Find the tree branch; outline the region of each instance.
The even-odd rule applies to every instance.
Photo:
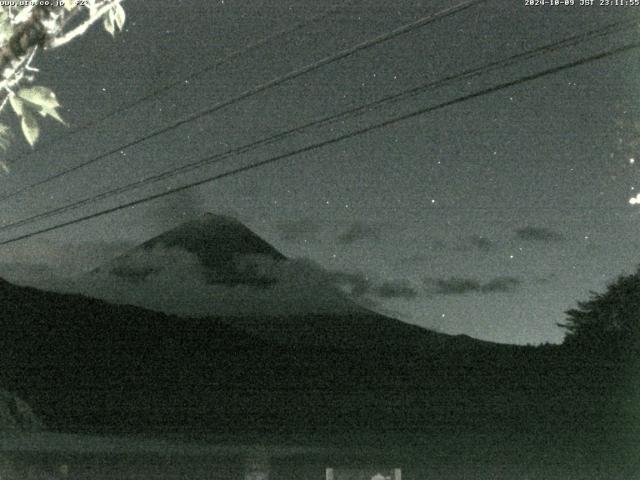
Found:
[[[87,20],[72,30],[61,36],[50,40],[48,44],[48,48],[56,48],[65,44],[82,35],[98,20],[115,5],[122,3],[123,0],[113,0],[111,1],[107,1],[99,8],[94,11]]]
[[[121,28],[124,21],[124,14],[120,5],[125,0],[92,0],[87,8],[78,6],[69,10],[65,6],[37,5],[35,1],[26,6],[15,16],[9,15],[9,20],[14,31],[8,39],[3,35],[6,41],[0,49],[0,113],[2,113],[16,88],[20,87],[23,82],[33,83],[33,72],[38,71],[30,65],[38,47],[52,49],[66,44],[85,33],[95,23],[113,10],[113,17],[109,17],[109,23],[105,23],[109,32],[113,34],[114,26]],[[38,135],[37,125],[26,129],[23,122],[23,133],[32,146]],[[44,117],[48,115],[63,123],[54,107],[52,111],[40,110]],[[86,17],[79,25],[65,32],[66,27],[73,25],[79,16]],[[0,131],[0,148],[2,148],[2,136]],[[1,163],[0,168],[4,168]]]
[[[17,27],[15,32],[9,40],[7,45],[0,50],[0,76],[5,79],[9,78],[12,74],[11,71],[16,69],[16,62],[29,53],[32,48],[39,45],[43,46],[47,36],[47,31],[43,22],[50,18],[55,7],[47,6],[38,6],[33,9],[29,19]]]

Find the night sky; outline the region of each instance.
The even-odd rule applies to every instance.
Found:
[[[634,50],[486,95],[323,148],[181,193],[1,248],[6,276],[30,267],[67,272],[93,268],[105,259],[203,212],[233,215],[290,258],[308,258],[330,271],[360,273],[376,286],[376,308],[400,319],[440,331],[508,343],[561,342],[564,311],[638,264],[640,207],[628,201],[640,191],[640,54]],[[3,192],[9,193],[333,53],[456,3],[440,1],[393,2],[373,0],[346,2],[338,12],[290,36],[274,41],[192,79],[190,74],[280,30],[324,12],[329,2],[281,0],[242,1],[158,0],[151,2],[126,1],[127,28],[113,39],[98,26],[72,44],[37,57],[38,82],[56,91],[70,128],[48,123],[34,152],[18,137],[6,155],[11,171],[0,179]],[[523,1],[492,0],[327,66],[65,176],[1,203],[1,221],[8,223],[367,102],[614,22],[640,17],[640,6],[525,6]],[[429,106],[638,40],[638,26],[617,32],[432,91],[346,121],[314,129],[259,150],[50,220],[2,233],[4,239],[323,140],[420,108]],[[167,84],[179,81],[180,85],[139,106],[73,135],[74,130]]]

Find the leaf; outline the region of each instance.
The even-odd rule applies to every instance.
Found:
[[[37,106],[43,109],[54,109],[60,106],[58,101],[54,92],[45,87],[39,86],[24,88],[18,91],[17,95],[28,102]]]
[[[62,118],[56,108],[52,108],[50,109],[41,109],[37,112],[42,116],[44,117],[49,116],[53,118],[64,125],[67,126],[67,124]]]
[[[70,11],[74,9],[76,5],[76,0],[65,0],[65,2],[64,6],[67,11]]]
[[[22,122],[21,123],[22,131],[28,143],[33,147],[36,142],[38,138],[40,133],[38,124],[36,118],[32,113],[27,110],[23,110]]]
[[[113,10],[110,10],[105,16],[103,21],[103,25],[106,31],[112,35],[113,36],[115,36],[115,26],[114,21]]]
[[[114,6],[114,21],[119,30],[122,31],[126,18],[126,14],[124,9],[120,3],[119,3]]]
[[[14,94],[10,92],[9,97],[9,101],[14,111],[18,116],[22,116],[24,111],[24,104],[22,100]]]
[[[28,107],[38,112],[43,117],[49,116],[61,123],[67,125],[61,117],[57,109],[60,105],[54,93],[49,88],[37,86],[20,90],[16,96],[9,97],[14,109],[19,116],[23,116],[24,112]]]
[[[47,112],[47,115],[51,116],[53,118],[60,123],[66,126],[68,126],[67,124],[60,115],[56,109],[52,109],[52,110]]]

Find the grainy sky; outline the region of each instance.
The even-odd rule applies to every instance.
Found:
[[[495,92],[314,151],[197,188],[188,193],[121,211],[1,249],[4,261],[59,266],[70,261],[68,244],[75,244],[74,266],[88,269],[129,245],[149,238],[200,212],[232,214],[289,257],[309,258],[329,270],[362,273],[378,285],[380,307],[400,319],[426,327],[495,341],[520,343],[561,342],[563,312],[622,273],[633,271],[638,263],[640,207],[628,202],[640,189],[640,141],[640,55],[634,50]],[[190,73],[220,62],[225,56],[329,8],[328,2],[281,0],[247,1],[157,0],[150,2],[126,1],[127,28],[114,39],[98,27],[67,47],[41,54],[35,62],[41,70],[37,82],[56,90],[70,128],[43,124],[43,137],[33,153],[17,139],[7,156],[12,172],[0,179],[3,191],[9,193],[326,56],[456,3],[441,1],[352,1],[321,21],[192,78]],[[525,6],[524,1],[491,0],[273,88],[82,169],[2,202],[0,214],[6,224],[322,117],[621,20],[640,19],[640,6]],[[400,114],[448,100],[638,40],[638,26],[617,25],[611,33],[480,76],[450,84],[341,123],[324,126],[218,164],[36,224],[1,234],[7,238],[335,136]],[[177,80],[180,85],[139,106],[73,135],[74,130]]]

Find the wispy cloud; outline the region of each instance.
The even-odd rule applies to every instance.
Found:
[[[134,244],[126,242],[87,242],[74,244],[41,240],[35,240],[26,242],[7,245],[0,248],[0,263],[7,265],[13,264],[34,266],[35,260],[42,267],[49,267],[56,270],[58,274],[65,276],[71,276],[91,269],[113,258],[131,248]]]
[[[476,279],[451,277],[447,279],[426,279],[425,282],[431,293],[442,295],[457,295],[480,291],[481,285]]]
[[[474,235],[469,238],[469,244],[473,247],[481,251],[486,252],[492,250],[494,246],[493,242],[487,238],[483,236]]]
[[[513,277],[498,277],[481,285],[481,292],[485,293],[504,292],[511,292],[518,288],[522,283],[520,279]]]
[[[345,292],[349,293],[352,297],[361,299],[365,298],[385,300],[386,299],[402,299],[409,300],[414,298],[418,295],[418,291],[413,287],[410,281],[405,279],[393,280],[388,280],[380,282],[375,281],[363,273],[354,273],[334,271],[326,272],[327,277],[335,284],[342,288]]]
[[[387,281],[376,287],[373,292],[376,296],[382,299],[414,299],[417,295],[417,291],[408,280],[398,280],[394,281]]]
[[[518,288],[522,283],[520,279],[513,277],[503,276],[505,277],[497,277],[484,282],[478,280],[474,278],[460,277],[454,277],[437,279],[429,278],[425,279],[425,284],[429,293],[437,295],[460,295],[472,293],[488,294],[493,293],[502,293],[511,292]]]
[[[275,259],[267,255],[256,254],[235,256],[229,267],[233,274],[231,280],[228,274],[207,269],[196,255],[181,248],[156,246],[131,252],[125,257],[110,259],[99,268],[78,277],[61,276],[56,266],[46,265],[0,264],[1,274],[6,276],[8,280],[48,290],[79,293],[119,304],[130,304],[183,316],[224,316],[287,315],[307,313],[324,314],[352,312],[364,305],[390,299],[411,299],[418,294],[407,280],[390,281],[373,279],[364,273],[325,269],[308,259]],[[211,277],[216,275],[219,281],[212,281]],[[269,279],[261,283],[254,279]]]

